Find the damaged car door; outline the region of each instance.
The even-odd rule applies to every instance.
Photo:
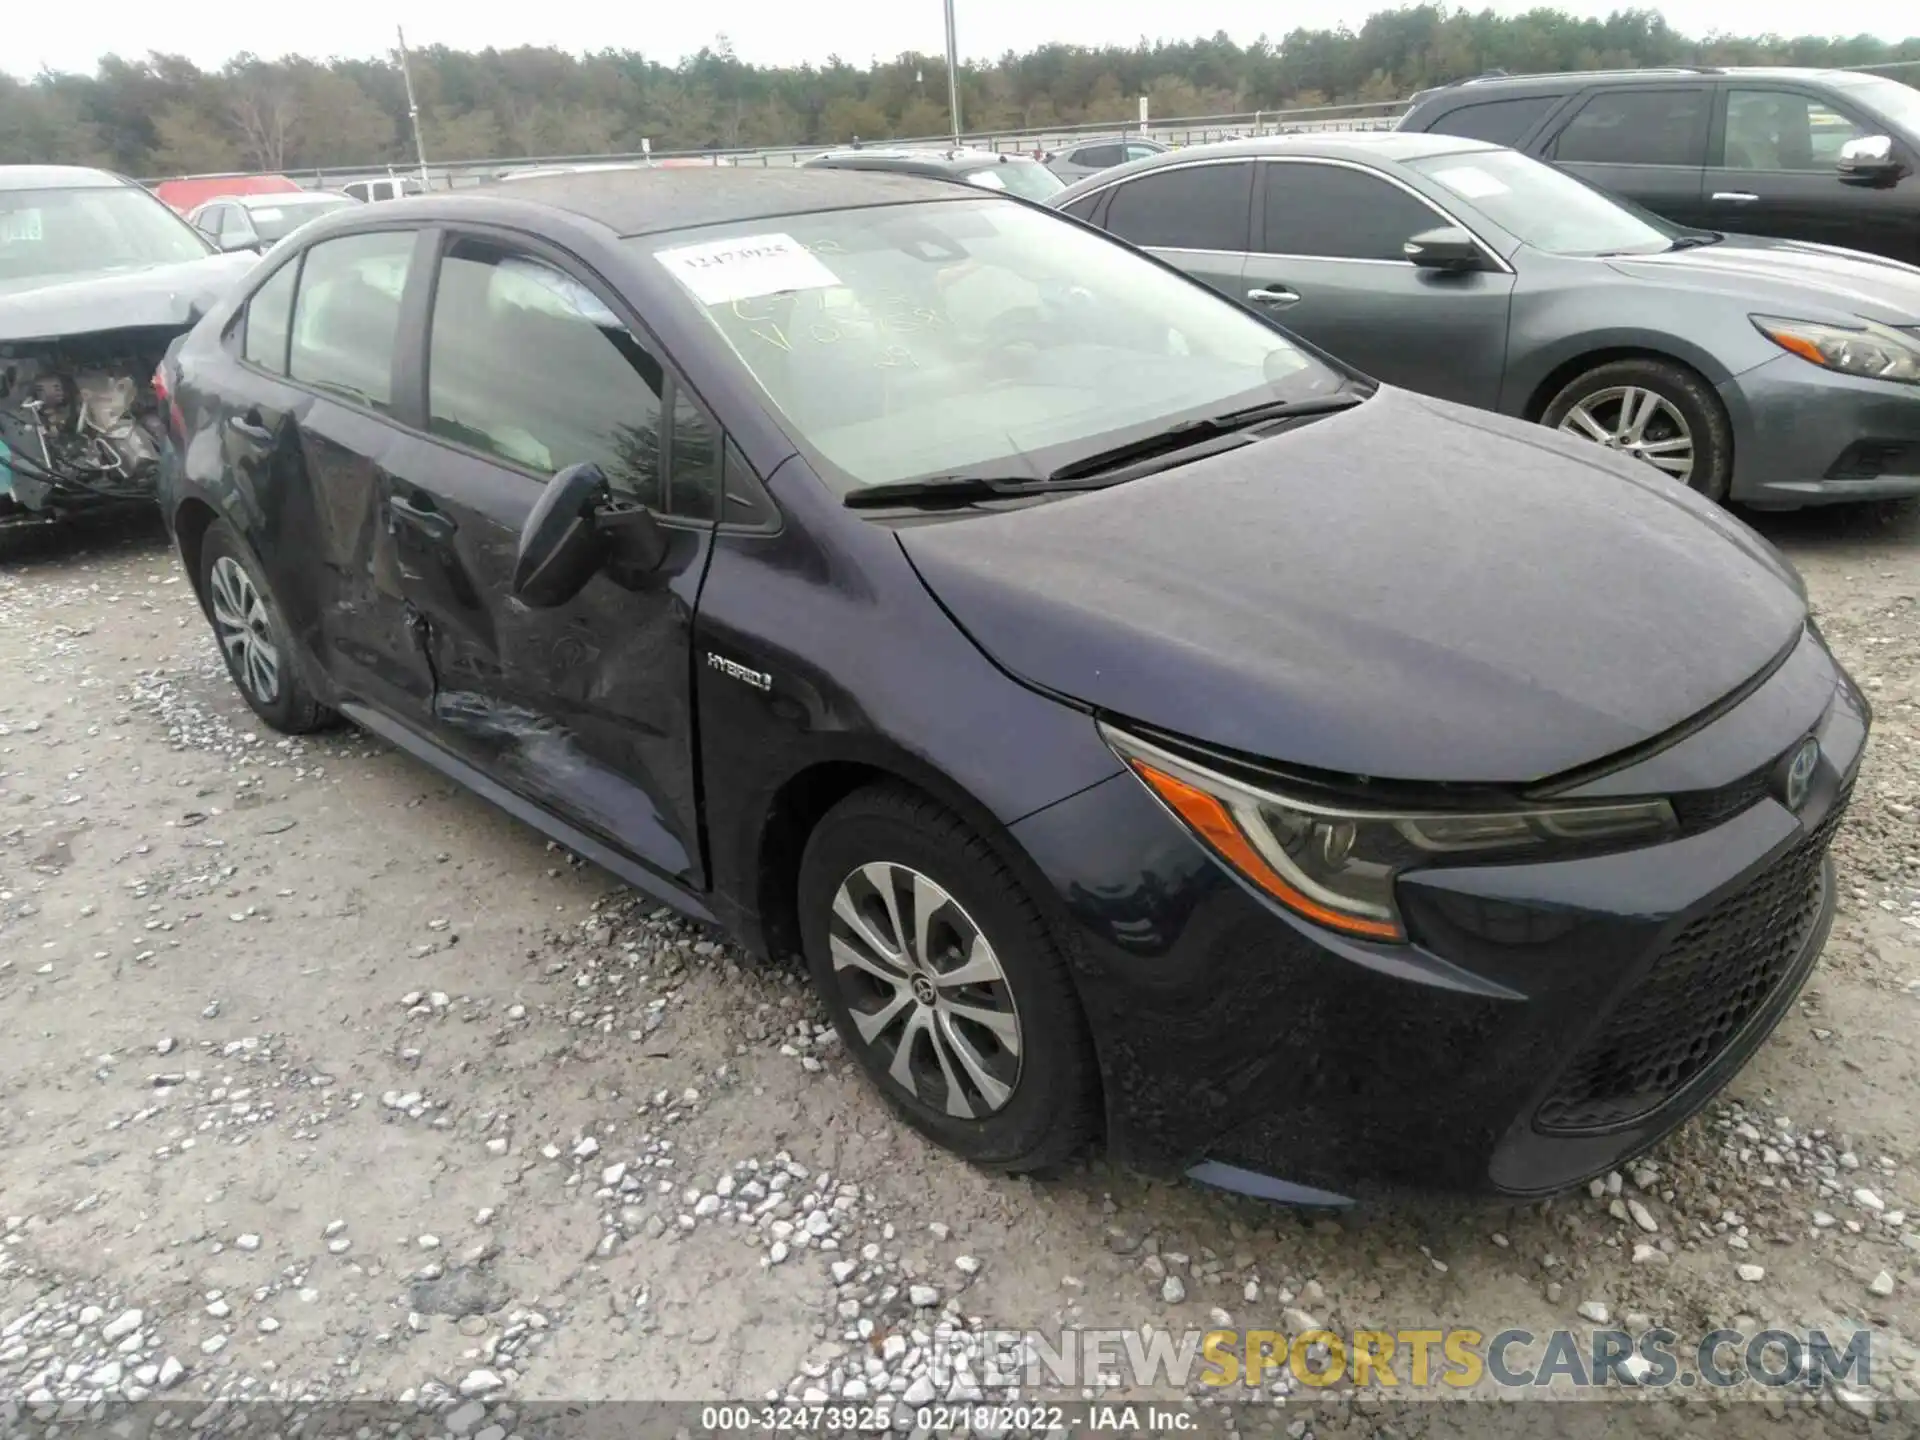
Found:
[[[718,494],[719,436],[711,418],[665,369],[656,351],[561,254],[515,239],[449,232],[443,241],[416,379],[426,434],[405,436],[388,458],[376,543],[389,554],[403,608],[414,617],[433,685],[433,725],[437,741],[505,786],[628,850],[684,885],[704,883],[693,772],[690,626],[709,553]],[[645,570],[611,562],[570,601],[535,609],[512,597],[512,577],[522,527],[556,471],[584,463],[600,467],[614,499],[647,507],[666,542]]]

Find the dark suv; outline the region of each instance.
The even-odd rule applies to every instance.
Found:
[[[1684,225],[1837,245],[1920,265],[1920,91],[1889,78],[1850,71],[1776,68],[1680,69],[1483,77],[1417,94],[1398,128],[1483,139],[1521,149]]]

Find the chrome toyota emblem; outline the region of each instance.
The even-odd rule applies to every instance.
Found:
[[[1808,736],[1793,753],[1786,767],[1781,784],[1781,799],[1788,809],[1797,812],[1804,803],[1821,756],[1821,748],[1817,738]]]

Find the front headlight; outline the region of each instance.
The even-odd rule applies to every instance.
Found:
[[[1783,348],[1815,364],[1842,373],[1897,382],[1920,384],[1920,343],[1896,329],[1866,321],[1855,327],[1756,315],[1749,318],[1761,332]]]
[[[1498,858],[1508,854],[1603,841],[1657,838],[1678,828],[1667,800],[1579,805],[1524,807],[1492,812],[1386,811],[1288,795],[1221,774],[1103,723],[1103,738],[1155,796],[1223,862],[1296,915],[1345,934],[1374,941],[1401,942],[1407,937],[1395,900],[1395,881],[1403,871],[1439,861]]]

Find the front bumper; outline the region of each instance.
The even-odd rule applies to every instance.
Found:
[[[1718,387],[1734,428],[1734,467],[1730,499],[1758,507],[1781,508],[1920,495],[1920,387],[1859,378],[1827,371],[1794,355],[1782,354]]]
[[[1108,1104],[1109,1148],[1116,1158],[1161,1171],[1231,1168],[1346,1197],[1410,1189],[1530,1196],[1560,1192],[1640,1151],[1697,1110],[1739,1070],[1789,1006],[1825,942],[1834,900],[1827,846],[1844,810],[1869,726],[1865,703],[1835,667],[1820,707],[1793,715],[1765,685],[1714,727],[1759,704],[1778,720],[1756,773],[1814,729],[1823,742],[1821,766],[1798,815],[1757,789],[1728,815],[1668,843],[1591,859],[1426,871],[1402,878],[1401,901],[1414,944],[1384,948],[1346,941],[1283,913],[1233,879],[1127,774],[1024,820],[1014,831],[1067,909],[1062,932],[1100,1057]]]

